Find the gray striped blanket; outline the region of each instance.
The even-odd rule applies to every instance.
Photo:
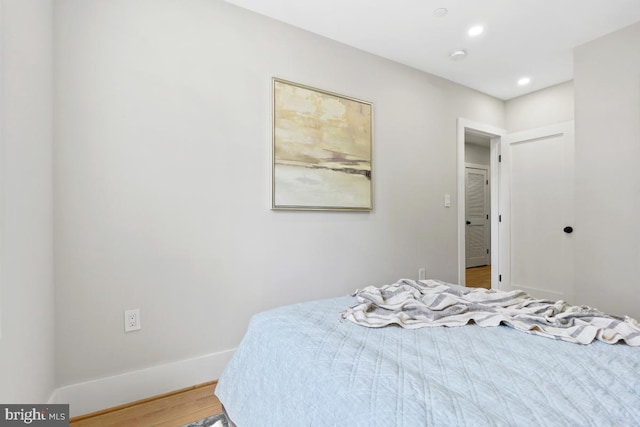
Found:
[[[631,346],[640,346],[640,325],[635,319],[608,315],[587,306],[572,306],[563,301],[536,299],[522,291],[500,291],[464,287],[433,280],[416,281],[404,279],[394,284],[377,287],[370,286],[357,291],[354,295],[360,303],[340,314],[343,318],[367,327],[380,327],[396,324],[404,328],[414,328],[440,326],[463,326],[472,322],[482,327],[496,326],[504,324],[524,332],[581,344],[589,344],[595,339],[611,344],[623,342]]]

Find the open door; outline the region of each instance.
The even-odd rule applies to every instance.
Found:
[[[505,135],[501,140],[500,187],[499,191],[500,207],[500,286],[502,290],[521,289],[536,297],[571,301],[573,297],[573,259],[574,131],[573,121],[562,124]]]

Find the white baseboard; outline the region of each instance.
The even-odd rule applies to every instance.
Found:
[[[70,403],[70,416],[78,416],[180,389],[218,379],[236,349],[220,352],[180,361],[80,383],[61,387],[54,390],[48,403]]]

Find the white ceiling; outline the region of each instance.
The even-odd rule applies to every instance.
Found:
[[[224,0],[239,6],[409,66],[434,74],[505,100],[572,79],[573,75],[573,48],[594,39],[640,21],[640,0]],[[449,60],[449,52],[462,48],[468,52],[464,59],[456,61]],[[473,25],[484,25],[484,33],[472,39],[466,32]],[[524,88],[515,83],[522,76],[529,76],[532,82]],[[433,12],[439,8],[446,8],[448,12],[444,17],[435,17]]]

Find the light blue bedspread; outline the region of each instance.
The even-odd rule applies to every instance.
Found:
[[[589,345],[580,345],[527,334],[507,327],[481,328],[475,325],[450,328],[403,329],[399,327],[368,328],[340,319],[339,313],[358,302],[352,296],[286,306],[253,316],[245,337],[219,380],[216,392],[231,418],[239,427],[370,426],[482,426],[486,425],[531,426],[640,426],[640,348],[596,342]]]

